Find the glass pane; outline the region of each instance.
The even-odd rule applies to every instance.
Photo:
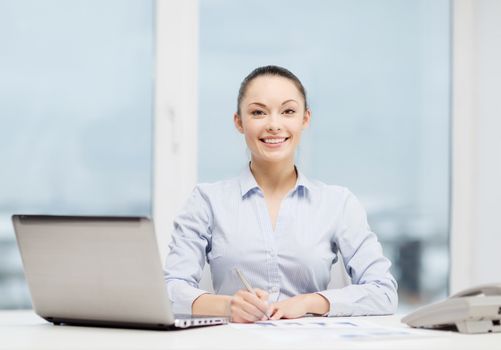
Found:
[[[153,0],[59,1],[0,1],[0,113],[1,117],[0,140],[0,269],[0,308],[30,307],[30,303],[22,272],[21,264],[10,222],[10,215],[16,213],[118,215],[137,214],[150,214],[151,185],[153,72],[154,64]]]
[[[212,181],[237,175],[249,157],[243,138],[233,127],[232,116],[236,108],[236,96],[241,81],[254,67],[270,64],[281,65],[296,73],[306,86],[312,111],[312,125],[305,135],[298,153],[298,162],[305,175],[332,184],[347,186],[362,200],[368,212],[370,224],[381,240],[386,254],[394,262],[393,271],[398,280],[401,312],[413,304],[425,303],[446,296],[449,263],[448,248],[449,177],[450,5],[448,0],[362,1],[224,1],[206,0],[200,2],[200,103],[199,126],[199,181]]]

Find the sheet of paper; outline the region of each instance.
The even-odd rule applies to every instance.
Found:
[[[366,340],[387,339],[392,338],[396,339],[401,338],[407,339],[411,337],[436,336],[438,334],[429,331],[419,330],[403,327],[394,327],[382,326],[375,323],[354,318],[349,320],[332,318],[318,317],[316,318],[305,318],[290,320],[265,321],[249,324],[245,324],[231,323],[230,326],[241,330],[252,332],[257,335],[282,341],[291,342],[310,339],[314,339],[320,341],[345,340]]]
[[[360,321],[355,321],[337,320],[333,318],[323,318],[304,318],[288,320],[266,321],[261,321],[249,324],[233,323],[231,325],[236,328],[243,329],[298,329],[311,328],[315,329],[322,328],[333,328],[342,329],[349,328],[347,329],[357,328],[367,324]]]

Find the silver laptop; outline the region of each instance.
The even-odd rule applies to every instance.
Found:
[[[14,215],[12,218],[35,313],[53,324],[63,324],[153,329],[167,329],[222,324],[228,323],[228,319],[224,317],[214,317],[183,315],[174,315],[167,294],[153,223],[150,219],[142,217],[97,217]]]

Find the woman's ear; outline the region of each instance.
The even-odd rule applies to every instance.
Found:
[[[310,123],[311,117],[311,113],[310,109],[306,109],[305,113],[304,114],[303,120],[303,124],[302,128],[304,129],[308,128]]]
[[[239,132],[243,134],[244,132],[242,123],[242,119],[241,118],[238,114],[239,113],[234,113],[234,124],[236,128]]]

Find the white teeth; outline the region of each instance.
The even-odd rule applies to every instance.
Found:
[[[263,139],[264,142],[267,143],[275,144],[284,142],[285,140],[285,138],[280,138],[282,139]]]

